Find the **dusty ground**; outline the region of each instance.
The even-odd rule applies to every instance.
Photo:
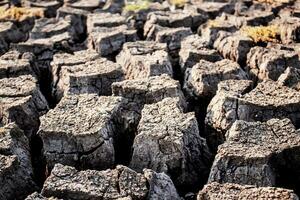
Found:
[[[112,0],[106,1],[90,0],[0,0],[0,200],[26,199],[31,200],[57,199],[72,200],[116,199],[121,200],[180,200],[297,199],[300,191],[300,1],[286,0],[220,0],[216,1],[188,0],[150,1],[142,0],[132,1]]]

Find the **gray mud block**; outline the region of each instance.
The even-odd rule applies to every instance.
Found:
[[[238,120],[231,127],[226,134],[226,142],[218,147],[218,151],[211,169],[208,182],[231,183],[235,183],[243,185],[254,185],[262,187],[271,186],[275,186],[284,181],[285,186],[291,185],[299,182],[299,173],[300,139],[299,130],[297,131],[289,119],[271,119],[265,122],[249,122]]]
[[[167,51],[167,45],[163,43],[159,43],[150,41],[139,41],[135,42],[129,42],[124,44],[123,49],[120,53],[116,58],[117,62],[121,65],[125,73],[126,79],[146,78],[152,76],[157,76],[163,74],[167,74],[171,76],[173,75],[172,65],[171,65]]]
[[[299,56],[296,52],[287,50],[279,50],[279,49],[259,47],[258,46],[252,48],[249,52],[247,56],[247,70],[254,79],[262,80],[266,80],[270,79],[276,81],[279,77],[286,69],[288,67],[300,68]]]
[[[183,88],[188,96],[195,99],[208,98],[212,98],[216,93],[219,82],[226,80],[233,79],[240,80],[244,80],[248,79],[247,73],[240,67],[238,63],[232,61],[227,59],[223,59],[223,60],[215,62],[211,62],[203,60],[201,60],[195,65],[193,67],[186,70],[184,84]]]
[[[56,164],[51,174],[46,181],[42,190],[42,194],[47,197],[52,196],[59,198],[79,200],[84,199],[102,199],[107,200],[114,199],[118,200],[143,199],[172,200],[179,200],[180,198],[170,178],[163,173],[157,173],[146,168],[142,173],[138,173],[124,166],[119,165],[114,169],[108,169],[104,171],[97,171],[93,170],[79,171],[72,167]]]
[[[57,106],[45,115],[41,117],[41,124],[38,133],[41,137],[43,141],[43,146],[44,154],[46,157],[47,165],[51,168],[57,163],[67,164],[73,166],[77,166],[83,168],[105,169],[114,165],[115,159],[114,138],[116,137],[117,123],[124,101],[125,100],[119,97],[103,96],[100,97],[94,94],[83,94],[81,95],[72,95],[63,97]]]
[[[197,200],[216,200],[223,199],[221,200],[244,199],[252,199],[285,200],[297,200],[298,196],[291,190],[286,189],[282,188],[270,187],[258,187],[247,185],[243,185],[228,183],[224,184],[214,183],[206,184],[203,189],[198,193]]]
[[[0,199],[18,199],[26,196],[32,192],[37,189],[37,187],[33,179],[33,171],[31,163],[31,158],[30,153],[29,142],[24,133],[16,124],[10,123],[5,126],[0,128],[0,179]]]
[[[170,176],[176,186],[192,186],[195,184],[199,184],[200,179],[206,176],[209,170],[210,156],[211,156],[205,140],[199,136],[199,128],[194,113],[183,113],[184,109],[181,104],[179,98],[165,98],[165,99],[157,103],[145,105],[142,111],[142,116],[138,126],[138,130],[133,145],[133,153],[129,167],[138,171],[142,171],[146,167],[158,172],[164,172]]]
[[[39,117],[43,114],[48,110],[48,106],[47,102],[44,97],[41,93],[36,79],[30,75],[21,76],[12,78],[6,78],[0,79],[0,112],[1,124],[7,124],[11,122],[15,122],[21,129],[23,129],[27,137],[30,138],[35,134],[39,126]]]

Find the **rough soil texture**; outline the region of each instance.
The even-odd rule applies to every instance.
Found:
[[[298,199],[300,192],[300,0],[290,0],[128,0],[0,0],[0,200],[84,200],[89,199],[126,200],[148,200],[269,199]]]
[[[90,199],[142,199],[164,199],[169,200],[173,199],[178,200],[180,199],[172,182],[168,176],[163,173],[157,173],[151,170],[145,170],[141,173],[138,173],[124,166],[119,165],[114,169],[110,169],[102,171],[89,170],[83,171],[78,171],[72,167],[56,164],[50,175],[47,179],[42,190],[42,194],[46,196],[53,196],[70,199],[81,199],[85,198]]]
[[[298,198],[296,194],[291,190],[283,189],[284,188],[264,187],[258,187],[247,185],[243,185],[228,183],[222,184],[214,182],[207,185],[205,185],[204,189],[200,191],[197,197],[197,200],[215,200],[222,199],[226,200],[235,199],[262,199],[287,200],[297,200]]]

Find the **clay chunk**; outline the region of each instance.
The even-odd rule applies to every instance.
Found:
[[[257,199],[278,200],[297,200],[298,196],[291,190],[281,188],[273,187],[257,187],[249,185],[242,185],[229,183],[221,184],[215,182],[205,185],[203,189],[198,193],[197,200],[217,200],[221,199],[225,200],[240,199]]]
[[[205,121],[207,125],[222,134],[223,136],[236,120],[253,121],[261,121],[263,122],[273,118],[288,118],[292,120],[293,124],[297,126],[299,125],[300,100],[300,95],[297,90],[281,85],[271,80],[260,82],[253,90],[251,81],[237,80],[229,80],[227,81],[222,81],[218,86],[218,90],[215,96],[209,104]]]
[[[150,23],[151,24],[156,24],[161,26],[174,28],[183,27],[189,27],[193,29],[197,28],[200,25],[205,22],[208,18],[207,14],[204,12],[197,12],[193,10],[175,10],[173,11],[155,11],[148,14],[146,24],[145,22],[145,27],[148,27]]]
[[[186,106],[185,98],[181,90],[179,82],[173,79],[169,76],[165,74],[159,76],[155,76],[147,78],[142,78],[130,80],[126,80],[121,82],[116,82],[112,84],[112,88],[113,96],[121,96],[127,99],[128,102],[126,106],[127,107],[127,111],[123,113],[124,120],[127,127],[135,127],[137,126],[141,116],[141,111],[145,104],[149,104],[156,103],[168,97],[178,97],[182,105]]]
[[[23,75],[35,75],[35,73],[28,59],[17,59],[13,60],[7,59],[2,59],[2,57],[0,57],[0,79],[3,78],[8,78],[17,77]]]
[[[182,91],[181,91],[179,82],[173,79],[169,75],[164,74],[160,76],[155,76],[147,78],[143,78],[131,80],[127,80],[120,82],[113,83],[112,86],[113,95],[117,96],[121,96],[126,98],[130,100],[131,102],[135,102],[141,105],[147,104],[156,103],[167,97],[179,97],[184,102],[184,97]]]
[[[181,41],[186,37],[190,35],[192,35],[191,29],[189,28],[182,27],[176,28],[172,28],[164,27],[154,24],[146,31],[144,27],[144,35],[148,41],[153,40],[160,43],[167,43],[168,51],[170,52],[175,51],[179,51],[181,46]]]
[[[184,89],[189,96],[196,99],[203,98],[212,98],[215,94],[217,90],[218,83],[224,80],[234,79],[239,80],[244,80],[248,79],[248,76],[244,70],[237,63],[227,59],[223,59],[223,60],[215,62],[208,62],[210,61],[201,60],[195,65],[193,67],[186,70],[185,75]]]
[[[219,14],[224,13],[233,14],[235,10],[235,4],[231,2],[225,2],[213,1],[215,2],[207,1],[203,2],[197,1],[192,1],[192,4],[188,5],[188,3],[185,7],[185,9],[189,10],[190,9],[195,9],[199,12],[204,12],[208,14],[209,18],[214,18],[218,16]]]
[[[172,65],[171,65],[167,51],[167,45],[163,43],[159,43],[150,41],[138,41],[136,42],[129,42],[124,44],[123,49],[120,53],[116,58],[117,61],[123,68],[127,79],[144,78],[152,76],[158,76],[162,74],[167,74],[171,76],[173,75]]]
[[[0,124],[4,125],[9,123],[14,122],[24,131],[26,136],[30,139],[34,135],[38,129],[39,125],[39,117],[45,113],[48,109],[48,104],[44,97],[39,90],[39,86],[36,79],[30,75],[24,75],[18,77],[10,78],[6,78],[0,79]]]
[[[158,172],[164,172],[170,175],[173,180],[175,185],[182,186],[197,184],[200,178],[207,173],[210,154],[205,140],[199,136],[199,131],[197,122],[194,113],[183,113],[183,109],[181,104],[179,98],[165,98],[165,99],[157,103],[145,105],[142,111],[142,117],[139,123],[137,136],[135,137],[133,145],[133,155],[129,166],[137,171],[141,171],[146,167]]]
[[[6,21],[2,22],[0,22],[0,38],[1,38],[8,43],[12,43],[19,42],[26,40],[26,34],[21,31],[13,22],[8,21],[4,22]]]
[[[136,30],[131,30],[125,25],[120,25],[122,26],[110,27],[95,27],[91,33],[89,33],[88,41],[88,45],[89,49],[94,49],[102,56],[107,56],[111,54],[115,53],[121,50],[122,46],[125,42],[136,41],[137,37],[136,32]]]
[[[238,32],[234,33],[230,33],[222,31],[223,32],[219,32],[217,38],[214,43],[213,46],[220,52],[223,57],[231,60],[237,62],[242,65],[246,63],[247,57],[247,55],[251,48],[254,44],[253,40],[249,37],[243,35]]]
[[[126,20],[126,18],[125,17],[120,15],[120,14],[102,13],[92,13],[87,15],[87,32],[90,33],[92,32],[94,28],[99,27],[104,27],[108,28],[111,27],[115,27],[120,26],[125,24]]]
[[[60,199],[53,197],[45,197],[37,192],[34,192],[34,193],[28,196],[27,196],[25,200],[62,200],[64,199]]]
[[[124,102],[122,98],[118,97],[104,96],[98,96],[94,94],[83,94],[81,95],[72,95],[63,97],[57,106],[45,115],[41,117],[41,123],[38,134],[42,139],[43,143],[44,154],[46,158],[48,166],[51,168],[57,163],[67,164],[73,166],[88,168],[104,169],[113,166],[115,160],[114,139],[116,135],[117,123],[117,118]]]
[[[52,18],[43,18],[37,20],[29,36],[31,40],[41,39],[45,39],[48,38],[51,40],[56,41],[58,37],[67,38],[68,36],[69,40],[75,39],[76,34],[71,22],[71,18],[65,18],[67,19],[59,18],[60,19]]]
[[[112,95],[111,87],[111,83],[121,81],[124,79],[124,74],[121,66],[115,63],[104,58],[100,58],[97,54],[90,51],[81,51],[74,54],[75,55],[67,54],[60,54],[54,57],[54,61],[52,62],[53,68],[54,79],[53,80],[53,94],[58,102],[64,95],[70,94],[76,94],[91,93],[95,93],[99,95]]]
[[[97,13],[89,14],[87,20],[88,44],[89,49],[94,49],[102,56],[107,56],[111,54],[116,53],[122,49],[122,45],[126,42],[132,42],[137,40],[137,32],[135,29],[131,29],[126,23],[126,18],[118,14],[107,13]]]
[[[62,6],[62,1],[58,0],[50,0],[52,1],[46,0],[29,0],[25,1],[22,1],[22,5],[23,7],[42,8],[44,9],[44,15],[47,17],[54,17],[56,16],[56,12],[59,7]]]
[[[183,74],[187,68],[191,68],[201,60],[206,60],[211,62],[215,62],[221,60],[222,60],[222,58],[220,54],[215,50],[214,49],[210,49],[209,46],[208,42],[204,41],[204,39],[199,36],[195,34],[194,34],[184,38],[181,42],[181,48],[179,52],[179,56],[180,58],[179,62],[181,70]]]
[[[300,69],[291,67],[288,67],[283,74],[280,75],[277,82],[282,85],[292,88],[298,91],[300,91]]]
[[[103,1],[95,0],[64,0],[64,5],[73,9],[81,9],[86,11],[90,11],[90,12],[104,5]]]
[[[157,173],[146,168],[142,173],[138,173],[124,166],[119,165],[114,169],[108,169],[104,171],[97,171],[93,170],[79,171],[72,167],[56,164],[50,175],[47,179],[42,190],[42,195],[48,197],[53,196],[57,198],[64,198],[77,200],[86,199],[102,199],[106,200],[115,199],[119,200],[138,199],[178,200],[180,199],[170,178],[163,173]]]
[[[10,123],[5,126],[0,128],[0,192],[0,199],[18,199],[26,196],[34,191],[37,187],[33,179],[33,171],[31,163],[31,159],[29,145],[29,141],[24,134],[24,133],[15,123]]]
[[[176,186],[194,186],[194,184],[199,184],[199,179],[205,176],[205,173],[208,173],[208,169],[210,154],[205,140],[199,136],[199,131],[197,122],[194,113],[184,113],[179,98],[165,98],[165,99],[157,103],[145,105],[142,111],[142,116],[138,126],[138,133],[134,140],[132,158],[129,166],[137,171],[141,171],[146,167],[158,172],[164,172],[170,175]]]
[[[270,79],[276,81],[279,77],[286,69],[288,67],[300,68],[299,56],[295,51],[283,50],[276,49],[272,48],[254,47],[248,52],[247,58],[247,70],[254,79],[263,80]]]
[[[285,118],[286,119],[271,119],[265,122],[249,122],[238,120],[231,127],[226,134],[226,141],[224,144],[220,145],[211,170],[208,182],[231,183],[235,183],[244,185],[254,185],[262,187],[280,185],[283,183],[290,188],[297,189],[298,187],[295,183],[299,183],[299,173],[300,137],[299,133],[289,119]]]

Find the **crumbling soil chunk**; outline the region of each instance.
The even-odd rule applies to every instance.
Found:
[[[183,109],[178,98],[167,98],[157,103],[145,105],[142,111],[142,117],[139,123],[137,136],[135,137],[133,147],[133,155],[130,163],[130,167],[138,171],[142,171],[146,167],[158,172],[164,172],[170,175],[176,185],[182,187],[193,186],[193,184],[199,184],[199,178],[204,177],[207,172],[209,164],[210,154],[205,140],[199,136],[199,131],[197,122],[194,113],[183,113]]]
[[[205,185],[205,186],[199,193],[197,197],[197,200],[216,200],[221,199],[225,200],[238,199],[257,199],[290,200],[294,200],[298,199],[298,196],[291,190],[281,188],[269,187],[258,187],[247,185],[231,184],[233,183],[220,184],[215,182]]]
[[[210,174],[208,182],[231,183],[235,183],[244,185],[254,185],[262,187],[267,186],[276,186],[287,187],[291,189],[299,190],[299,172],[300,138],[299,133],[289,119],[271,119],[265,122],[248,122],[240,120],[235,122],[226,134],[226,142],[219,147],[218,152],[215,158]]]
[[[138,173],[124,166],[119,165],[114,169],[108,169],[104,171],[97,171],[93,170],[79,171],[72,167],[56,164],[50,175],[46,181],[43,188],[42,193],[45,197],[52,196],[59,198],[65,198],[77,200],[84,199],[103,199],[107,200],[112,199],[155,199],[162,200],[164,199],[169,200],[173,199],[178,200],[180,199],[172,182],[168,176],[163,173],[157,173],[151,170],[145,169],[142,173]]]
[[[69,164],[67,165],[83,168],[105,169],[113,166],[115,161],[114,138],[116,136],[118,115],[120,115],[121,109],[124,102],[122,98],[118,97],[110,97],[102,96],[100,97],[94,94],[84,94],[80,95],[72,95],[63,97],[57,106],[45,115],[41,117],[41,123],[38,134],[42,137],[44,154],[46,156],[47,164],[51,169],[55,163]]]
[[[272,48],[265,48],[256,46],[258,47],[253,47],[250,51],[247,56],[247,67],[250,74],[254,79],[263,80],[270,79],[276,81],[279,77],[285,71],[287,67],[299,68],[300,64],[298,54],[294,51],[284,50],[280,50]]]
[[[0,79],[0,117],[1,121],[0,124],[4,125],[14,121],[20,128],[24,130],[26,136],[29,138],[35,134],[38,129],[39,125],[39,117],[43,114],[48,110],[48,104],[44,97],[40,92],[39,87],[35,78],[29,75],[22,76],[11,78],[6,78]]]
[[[222,60],[222,58],[220,54],[215,50],[209,48],[208,42],[207,42],[201,37],[195,34],[193,34],[183,39],[181,43],[181,48],[179,52],[179,56],[180,58],[179,63],[181,68],[181,72],[184,73],[187,68],[191,68],[201,60],[206,60],[211,62],[215,62],[221,60]]]
[[[242,65],[246,63],[247,57],[247,55],[251,48],[254,44],[253,40],[249,37],[243,35],[237,32],[233,34],[225,32],[219,32],[219,34],[213,45],[222,55],[223,57],[234,61],[237,62]]]
[[[145,104],[149,104],[156,103],[168,97],[179,97],[181,104],[185,106],[185,98],[180,88],[179,82],[173,79],[169,75],[164,74],[160,76],[155,76],[147,78],[143,78],[130,80],[126,80],[121,82],[117,82],[112,84],[112,88],[113,96],[121,96],[127,99],[128,102],[126,106],[127,108],[127,112],[124,112],[123,115],[125,121],[126,127],[135,127],[137,126],[141,116],[141,111]]]
[[[35,75],[34,71],[29,61],[30,60],[25,59],[7,60],[2,59],[2,56],[0,59],[0,79],[3,78],[8,78],[17,77],[23,75]]]
[[[204,98],[212,98],[215,94],[217,90],[218,83],[224,80],[234,79],[238,80],[249,79],[246,73],[237,63],[227,59],[223,59],[223,60],[215,62],[211,62],[203,60],[201,60],[195,65],[192,68],[188,68],[185,73],[185,77],[184,88],[185,92],[191,97],[195,99]]]
[[[300,69],[291,67],[288,67],[285,71],[278,79],[278,83],[283,85],[294,89],[300,91]]]
[[[112,95],[111,87],[111,83],[121,81],[124,79],[124,74],[121,66],[115,63],[104,58],[100,58],[96,53],[89,51],[81,51],[74,54],[75,55],[65,54],[60,54],[56,55],[52,64],[53,66],[53,72],[52,72],[54,76],[53,81],[53,94],[58,102],[64,95],[72,94],[95,93],[99,95]]]
[[[5,126],[0,128],[0,187],[0,199],[15,199],[25,197],[36,189],[37,189],[36,185],[33,180],[33,171],[31,163],[31,159],[29,146],[29,142],[24,133],[16,124],[10,123]]]
[[[158,76],[162,74],[167,74],[171,76],[173,75],[172,65],[171,65],[167,51],[167,45],[163,43],[159,43],[150,41],[139,41],[135,42],[129,42],[124,44],[123,49],[120,53],[116,58],[117,62],[123,67],[126,77],[126,79],[144,78],[152,76]]]
[[[251,90],[251,84],[252,83],[239,80],[231,80],[222,82],[219,84],[217,93],[208,106],[206,120],[207,125],[215,129],[224,133],[227,131],[236,120],[253,121],[266,121],[273,118],[290,118],[295,126],[299,126],[300,95],[297,90],[284,86],[279,85],[278,83],[270,80],[259,83],[255,88]],[[237,93],[236,90],[240,90]],[[247,83],[247,85],[243,84]]]

